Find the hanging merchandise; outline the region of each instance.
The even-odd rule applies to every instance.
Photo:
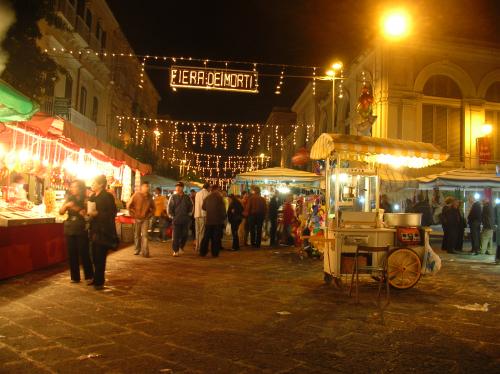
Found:
[[[356,124],[356,128],[358,132],[358,135],[363,135],[370,136],[372,127],[378,116],[373,115],[373,108],[374,98],[372,92],[372,87],[368,82],[364,81],[358,101],[356,108],[357,113],[361,116],[361,123]]]

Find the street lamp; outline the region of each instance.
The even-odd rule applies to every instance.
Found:
[[[332,132],[334,131],[335,121],[335,84],[336,80],[344,79],[342,78],[344,77],[337,76],[337,73],[342,70],[343,65],[341,61],[337,61],[332,64],[330,69],[326,71],[326,77],[322,78],[325,80],[331,80],[332,84]]]
[[[411,25],[410,17],[407,11],[400,9],[393,9],[387,12],[386,12],[381,21],[382,25],[382,29],[385,37],[392,39],[399,39],[404,37],[408,35],[410,31]]]
[[[483,124],[481,127],[481,132],[483,136],[487,136],[491,134],[493,130],[493,126],[490,124]]]

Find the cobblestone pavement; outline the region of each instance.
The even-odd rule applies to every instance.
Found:
[[[375,289],[364,287],[359,306],[344,292],[323,283],[322,262],[300,258],[290,249],[231,252],[223,251],[218,259],[196,257],[192,251],[179,258],[172,258],[168,244],[154,243],[149,259],[133,255],[133,248],[125,248],[108,256],[107,289],[99,292],[83,284],[70,284],[67,268],[63,265],[0,282],[0,373],[7,373],[363,373],[373,372],[384,373],[491,373],[500,371],[500,266],[491,265],[492,256],[467,257],[443,254],[443,268],[439,275],[424,277],[414,289],[391,293],[392,302],[385,313],[385,326],[381,322],[374,303]],[[483,307],[486,302],[488,311],[467,310],[458,308],[476,303]]]

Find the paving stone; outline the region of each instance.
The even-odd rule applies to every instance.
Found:
[[[39,374],[54,373],[50,369],[44,368],[36,365],[32,362],[27,360],[18,361],[7,363],[0,363],[0,372],[3,374]]]
[[[337,373],[368,372],[391,373],[495,372],[500,366],[499,330],[500,308],[498,301],[500,268],[438,252],[443,258],[443,269],[435,276],[423,277],[414,289],[391,292],[391,304],[385,312],[385,325],[381,324],[380,316],[373,302],[376,291],[371,287],[362,287],[360,306],[342,290],[323,284],[322,261],[298,260],[295,251],[289,249],[252,251],[244,249],[238,253],[223,251],[218,259],[201,259],[191,252],[180,258],[173,258],[165,245],[151,243],[151,259],[136,258],[131,248],[111,253],[108,259],[107,290],[99,293],[84,284],[70,285],[66,265],[59,265],[0,283],[0,372],[41,372],[45,369],[55,373],[146,373],[169,369],[176,373]],[[490,303],[488,312],[466,311],[455,307],[476,303]],[[94,358],[85,358],[89,354],[99,354]],[[278,315],[285,310],[290,315]]]

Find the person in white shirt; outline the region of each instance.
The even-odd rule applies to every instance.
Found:
[[[204,237],[206,220],[206,211],[203,210],[202,207],[204,199],[208,196],[209,192],[208,189],[210,184],[205,183],[202,189],[196,193],[195,200],[194,208],[195,228],[196,232],[195,237],[195,251],[199,251],[203,237]]]

